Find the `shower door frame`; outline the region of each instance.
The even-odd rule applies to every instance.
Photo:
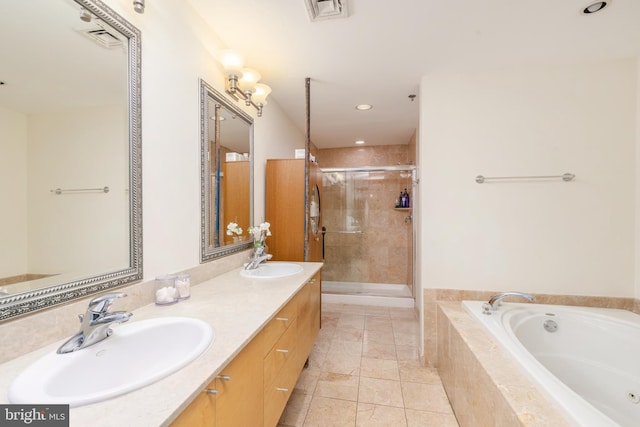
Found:
[[[352,172],[375,172],[398,171],[411,171],[411,192],[412,196],[411,205],[411,209],[409,217],[411,222],[412,250],[411,249],[412,255],[411,265],[412,275],[410,287],[413,299],[416,299],[416,290],[415,286],[416,274],[416,238],[417,234],[415,221],[413,216],[414,212],[414,207],[417,201],[416,196],[417,192],[416,187],[418,183],[417,176],[417,167],[414,165],[392,165],[388,166],[375,166],[353,167],[345,167],[319,168],[322,174],[326,173],[343,172],[347,173]]]

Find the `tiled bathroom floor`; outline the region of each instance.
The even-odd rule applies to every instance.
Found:
[[[279,423],[279,427],[381,426],[386,427],[458,427],[436,369],[421,367],[418,358],[418,320],[413,309],[322,303],[322,327],[310,357],[308,369],[304,369]]]

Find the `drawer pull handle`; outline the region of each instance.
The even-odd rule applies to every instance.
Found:
[[[283,317],[277,317],[276,320],[285,321],[289,321],[289,318]]]
[[[286,392],[290,391],[289,390],[288,388],[276,388],[277,391]]]
[[[208,394],[212,395],[216,395],[218,394],[218,390],[214,389],[207,389],[204,391]]]
[[[217,378],[222,380],[225,381],[229,381],[231,380],[231,376],[225,375],[220,375],[218,376],[217,377]]]
[[[284,353],[288,353],[290,351],[287,349],[276,349],[276,352]]]

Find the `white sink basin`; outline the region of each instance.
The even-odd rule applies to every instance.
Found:
[[[69,404],[73,407],[84,405],[108,399],[148,385],[163,378],[180,369],[198,357],[213,341],[214,333],[209,324],[196,319],[180,317],[167,317],[122,324],[114,327],[112,336],[92,346],[68,354],[57,354],[54,350],[31,365],[12,382],[8,396],[10,403],[51,404]]]
[[[303,270],[302,266],[293,263],[281,262],[266,262],[261,264],[260,264],[258,268],[250,270],[241,269],[240,275],[244,277],[269,279],[280,278],[296,274],[302,272]]]

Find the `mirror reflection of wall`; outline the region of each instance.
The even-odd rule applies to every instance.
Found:
[[[202,173],[204,177],[203,194],[204,221],[202,229],[202,246],[201,261],[205,261],[235,251],[245,249],[249,243],[248,228],[251,224],[252,210],[252,162],[251,158],[253,123],[252,118],[227,101],[225,97],[201,80],[201,95],[207,100],[202,103],[203,109],[202,113],[203,121],[203,148],[206,152],[201,158],[209,160],[203,161]],[[232,223],[237,224],[237,228],[231,228]]]
[[[139,246],[134,249],[132,231],[140,226],[138,217],[132,214],[133,196],[137,199],[139,178],[129,166],[138,155],[139,112],[137,103],[130,98],[130,91],[139,89],[139,73],[130,69],[139,59],[138,31],[124,20],[118,21],[114,12],[89,0],[53,0],[33,2],[6,0],[0,4],[0,54],[2,58],[0,96],[0,194],[4,200],[0,214],[0,298],[46,288],[53,292],[63,284],[68,291],[80,280],[84,284],[119,278],[121,284],[142,276],[137,267]],[[10,303],[12,299],[4,298],[0,305]],[[129,124],[133,116],[137,122],[136,127]],[[73,294],[80,297],[89,289]],[[43,308],[55,301],[38,304]],[[25,312],[35,308],[21,308]]]

